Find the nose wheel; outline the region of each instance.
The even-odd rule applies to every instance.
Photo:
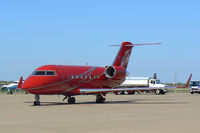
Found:
[[[40,106],[40,96],[39,95],[35,95],[35,100],[33,104],[35,106]]]

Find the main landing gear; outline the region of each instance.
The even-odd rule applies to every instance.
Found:
[[[106,99],[104,97],[102,94],[97,94],[96,97],[96,103],[104,103]]]
[[[69,96],[68,99],[68,103],[71,104],[75,104],[76,101],[75,97],[73,97]]]
[[[39,95],[35,95],[35,100],[33,104],[35,106],[40,106],[40,96]]]
[[[67,96],[63,99],[63,101],[67,99],[68,99],[68,103],[71,104],[75,104],[76,100],[75,97]]]

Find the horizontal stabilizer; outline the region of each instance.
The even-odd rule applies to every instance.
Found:
[[[160,45],[162,43],[146,43],[142,44],[134,44],[124,45],[127,47],[142,46],[147,45]],[[121,45],[108,45],[111,46],[123,46]]]

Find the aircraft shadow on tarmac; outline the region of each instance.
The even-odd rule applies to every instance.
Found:
[[[104,103],[88,102],[78,102],[74,104],[69,104],[66,102],[67,103],[63,102],[41,102],[41,105],[39,106],[54,106],[63,105],[61,106],[72,105],[70,106],[75,105],[98,105],[113,104],[131,104],[129,105],[133,104],[132,105],[136,104],[135,105],[143,104],[152,105],[150,104],[154,105],[158,104],[162,105],[166,105],[169,104],[167,105],[182,104],[188,104],[188,102],[172,102],[174,101],[169,102],[169,99],[161,99],[163,100],[159,99],[161,100],[157,99],[158,100],[153,99],[156,101],[152,101],[149,99],[147,100],[145,99],[146,100],[142,99],[133,99],[135,100],[117,101],[107,101]],[[28,102],[24,102],[27,103],[32,103],[34,102],[26,101]],[[34,106],[32,105],[31,105],[29,106]],[[170,100],[172,100],[171,98]],[[151,101],[147,101],[149,100]],[[165,100],[167,101],[164,101]]]

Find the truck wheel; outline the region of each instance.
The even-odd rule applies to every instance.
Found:
[[[127,95],[129,94],[128,91],[124,91],[124,94]]]
[[[155,93],[156,95],[160,95],[161,94],[161,90],[156,90]]]
[[[162,93],[160,94],[165,95],[165,92],[163,91],[160,92]]]
[[[134,91],[130,94],[134,95],[135,93],[135,91]]]

